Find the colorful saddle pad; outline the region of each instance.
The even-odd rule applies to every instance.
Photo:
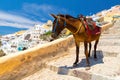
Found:
[[[94,22],[89,23],[86,21],[84,21],[85,26],[87,34],[90,35],[96,35],[101,33],[101,28],[95,25],[97,24]]]

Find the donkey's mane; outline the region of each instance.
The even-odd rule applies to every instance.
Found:
[[[58,14],[57,16],[66,17],[67,18],[71,18],[75,19],[76,18],[72,16],[67,14],[66,15],[62,14]]]

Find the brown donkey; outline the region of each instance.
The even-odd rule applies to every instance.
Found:
[[[90,65],[88,57],[90,57],[91,47],[91,42],[94,41],[95,41],[94,50],[94,59],[97,59],[96,52],[97,44],[98,44],[101,33],[97,34],[93,34],[89,35],[86,31],[85,24],[82,22],[83,21],[77,18],[75,18],[69,15],[63,15],[61,14],[57,15],[51,14],[55,19],[53,23],[52,33],[51,35],[54,39],[57,38],[57,37],[64,28],[66,28],[71,31],[75,40],[76,48],[76,59],[73,65],[73,66],[77,66],[77,64],[79,60],[79,46],[80,42],[84,42],[84,46],[86,59],[87,68],[85,69],[90,69],[89,65],[90,67]],[[89,44],[89,54],[88,51],[88,42]]]

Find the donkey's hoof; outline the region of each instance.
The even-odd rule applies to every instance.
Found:
[[[88,66],[87,65],[86,70],[90,70],[90,66]]]
[[[77,67],[78,64],[75,63],[74,62],[73,67]]]

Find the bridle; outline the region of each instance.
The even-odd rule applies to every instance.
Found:
[[[58,24],[58,17],[54,27],[53,32],[54,34],[56,29],[56,28]]]
[[[58,16],[58,17],[55,24],[53,31],[54,34],[55,32],[58,24],[58,20],[60,19],[60,16]],[[66,27],[66,21],[65,19],[64,24],[63,26]],[[64,14],[64,16],[66,20],[66,16]]]
[[[55,32],[58,24],[58,20],[60,19],[60,16],[58,16],[58,17],[55,24],[53,31],[54,34]],[[81,29],[82,23],[81,23],[78,28],[76,32],[73,33],[74,35],[78,33]],[[64,27],[66,27],[66,15],[64,15],[65,19],[64,23]]]

